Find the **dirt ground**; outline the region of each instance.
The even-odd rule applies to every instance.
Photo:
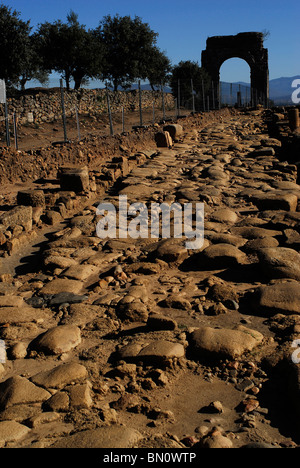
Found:
[[[64,141],[64,132],[63,119],[50,123],[46,122],[41,124],[31,123],[24,125],[18,125],[17,134],[17,146],[19,150],[24,151],[34,150],[47,147],[54,143]],[[110,120],[108,115],[98,116],[91,116],[79,115],[79,129],[75,118],[66,117],[66,131],[68,140],[75,142],[91,136],[96,137],[111,136]],[[112,131],[114,135],[124,132],[131,132],[133,126],[141,125],[140,115],[138,111],[126,113],[124,117],[124,128],[121,114],[112,114]],[[154,120],[153,117],[153,111],[144,110],[142,114],[142,125],[153,125],[153,122],[159,122],[163,119],[163,114],[161,110],[156,110]],[[6,147],[6,136],[4,124],[1,121],[0,132],[0,147]],[[16,148],[14,129],[10,125],[10,143],[12,148]],[[168,119],[175,119],[175,110],[171,111],[166,111],[165,116]],[[189,115],[190,112],[186,113],[183,114]]]

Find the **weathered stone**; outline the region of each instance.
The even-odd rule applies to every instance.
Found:
[[[18,205],[37,207],[44,207],[45,205],[45,195],[43,191],[44,190],[28,190],[26,191],[19,191],[17,195],[17,201]]]
[[[99,272],[99,268],[93,265],[88,265],[82,264],[84,265],[80,265],[76,264],[78,265],[73,265],[68,268],[63,274],[65,277],[77,280],[85,281],[86,280],[90,277],[97,274]]]
[[[265,248],[258,250],[258,254],[260,262],[262,269],[268,277],[273,278],[289,278],[294,279],[300,281],[300,257],[299,253],[292,249],[286,248],[282,248],[279,247],[275,248]]]
[[[299,283],[295,281],[282,283],[266,286],[262,286],[253,294],[254,306],[261,312],[268,315],[274,315],[280,313],[287,315],[294,314],[300,314],[300,290]]]
[[[232,210],[228,208],[221,208],[214,211],[211,216],[211,219],[218,222],[227,223],[232,223],[232,224],[236,223],[238,219],[238,215]]]
[[[47,283],[41,290],[40,293],[43,294],[52,295],[67,292],[71,293],[78,294],[81,292],[83,285],[84,284],[80,281],[69,279],[60,278],[56,278]]]
[[[35,403],[40,403],[48,399],[50,396],[49,392],[43,389],[38,387],[24,377],[16,376],[17,377],[12,377],[0,384],[0,407],[2,410],[15,405]]]
[[[39,336],[31,343],[31,347],[36,350],[44,352],[46,354],[54,355],[68,352],[77,346],[81,343],[81,335],[80,330],[78,327],[71,325],[63,325],[51,329]]]
[[[247,261],[247,257],[245,253],[240,250],[236,247],[230,244],[220,244],[209,245],[207,248],[203,250],[199,257],[198,264],[198,268],[201,269],[209,268],[212,269],[222,268],[226,268],[234,266],[241,264],[245,264]]]
[[[84,192],[89,190],[89,172],[86,166],[80,168],[73,166],[60,166],[58,173],[58,178],[60,182],[61,189],[65,191],[73,191],[76,193]]]
[[[70,408],[89,408],[91,407],[93,402],[91,396],[90,387],[89,383],[84,383],[86,384],[74,385],[70,386],[65,388],[65,389],[68,393],[69,398],[69,402]]]
[[[74,363],[69,363],[58,366],[48,371],[43,371],[33,376],[30,380],[35,384],[41,387],[45,388],[56,389],[60,389],[68,385],[79,382],[82,380],[87,378],[87,371],[85,367],[79,364],[72,362]]]
[[[134,447],[143,436],[137,431],[127,426],[120,426],[112,425],[114,426],[102,427],[95,429],[84,431],[68,436],[51,446],[51,448],[120,448],[124,449]]]
[[[163,127],[163,131],[169,133],[171,137],[174,141],[178,139],[183,133],[183,128],[181,125],[177,124],[168,124]]]
[[[173,142],[169,132],[163,131],[165,132],[159,132],[155,134],[155,141],[158,148],[170,148],[173,146]]]
[[[38,321],[42,322],[47,320],[51,318],[51,314],[49,310],[45,309],[45,310],[35,308],[27,306],[23,307],[4,307],[0,308],[0,324],[18,324],[34,322],[38,322]]]
[[[236,358],[242,356],[245,352],[250,351],[262,342],[264,336],[260,333],[242,326],[239,326],[234,329],[219,329],[203,326],[191,333],[190,340],[192,347],[198,358],[210,356],[221,358],[225,356],[231,358]]]
[[[26,426],[17,422],[13,421],[3,421],[1,422],[0,423],[0,448],[6,447],[4,446],[9,442],[16,442],[20,440],[26,436],[30,431],[30,429]]]
[[[32,206],[17,206],[11,210],[0,215],[0,223],[7,228],[16,226],[17,225],[24,226],[30,230],[32,226]]]
[[[153,253],[155,257],[163,260],[167,262],[180,262],[184,260],[184,259],[188,257],[188,252],[183,242],[177,239],[171,239],[161,240],[157,245]]]
[[[298,198],[295,194],[289,193],[283,193],[279,191],[273,191],[266,194],[256,195],[251,198],[251,200],[258,208],[258,209],[262,211],[267,210],[279,210],[292,211],[296,211],[298,202]]]

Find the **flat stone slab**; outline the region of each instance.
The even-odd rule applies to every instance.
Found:
[[[300,254],[296,251],[289,248],[277,247],[275,248],[265,248],[258,250],[258,254],[261,266],[264,272],[271,278],[289,278],[294,279],[300,281]]]
[[[124,426],[115,426],[103,427],[91,430],[83,431],[73,435],[68,436],[51,446],[50,448],[123,448],[129,448],[133,447],[142,439],[142,435],[137,430]]]
[[[26,426],[17,422],[13,421],[1,421],[0,424],[0,448],[2,448],[9,442],[16,442],[18,441],[27,435],[30,431],[30,429]]]
[[[46,354],[55,355],[65,353],[70,351],[74,348],[81,343],[81,333],[79,328],[75,326],[71,325],[62,325],[50,329],[46,332],[39,336],[31,343],[31,347],[36,350],[44,352]]]
[[[179,343],[176,343],[163,340],[158,340],[147,345],[143,345],[138,343],[124,346],[119,352],[120,358],[125,360],[152,361],[166,361],[171,360],[175,358],[180,358],[185,356],[185,350],[183,345]]]
[[[215,357],[223,357],[236,358],[242,356],[245,352],[250,351],[262,342],[264,338],[262,334],[256,331],[240,326],[234,329],[224,329],[226,328],[219,329],[203,326],[193,331],[190,336],[190,342],[194,351],[199,358],[211,355]]]
[[[83,366],[77,363],[68,363],[56,367],[48,371],[41,372],[32,377],[31,380],[34,384],[44,388],[49,388],[60,389],[68,385],[76,383],[82,380],[87,378],[87,369]]]
[[[45,310],[29,307],[30,306],[20,307],[18,306],[14,307],[7,306],[9,307],[0,307],[0,324],[18,324],[35,322],[39,321],[42,322],[51,319],[52,321],[52,314],[50,310],[44,309]]]
[[[211,245],[204,249],[200,255],[198,265],[201,269],[202,263],[204,268],[225,268],[230,267],[241,264],[245,264],[247,262],[247,258],[246,254],[233,245],[224,243],[220,243]]]
[[[295,281],[282,283],[266,286],[261,286],[254,294],[255,297],[254,302],[254,307],[257,307],[259,311],[268,315],[274,315],[279,313],[287,315],[294,314],[300,314],[300,287],[299,283]]]
[[[8,379],[0,384],[0,406],[1,410],[8,408],[15,405],[41,403],[49,398],[50,398],[51,394],[45,390],[35,385],[31,382],[25,378],[20,376],[16,376]]]
[[[52,295],[64,292],[68,292],[76,294],[80,293],[83,287],[83,283],[80,281],[72,279],[60,278],[56,278],[45,285],[40,291],[41,295],[42,294]]]

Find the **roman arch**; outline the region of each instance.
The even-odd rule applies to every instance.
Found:
[[[263,47],[263,33],[253,32],[241,33],[234,36],[220,36],[208,37],[206,45],[206,50],[202,51],[202,66],[209,74],[213,83],[215,96],[219,96],[220,74],[220,68],[225,61],[232,58],[239,58],[245,60],[249,65],[251,72],[251,100],[253,105],[260,104],[266,105],[269,98],[269,79],[268,56],[268,49]]]

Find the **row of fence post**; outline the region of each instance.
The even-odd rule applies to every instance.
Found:
[[[200,92],[195,92],[193,79],[190,80],[190,96],[183,96],[181,87],[182,82],[179,78],[177,86],[177,98],[175,98],[175,118],[181,117],[181,107],[187,109],[185,103],[191,102],[191,106],[190,110],[194,113],[198,110],[204,112],[221,108],[225,104],[221,91],[221,82],[216,88],[212,81],[209,89],[202,79]],[[243,99],[241,86],[239,83],[238,87],[236,104],[238,107],[255,103],[259,103],[257,92],[251,88],[245,87],[244,97]],[[66,115],[64,93],[63,81],[61,78],[60,83],[62,119],[64,135],[64,142],[68,142]],[[142,97],[141,83],[139,80],[138,85],[139,119],[139,126],[144,127]],[[106,87],[107,110],[109,118],[110,135],[114,135],[114,130],[109,91]],[[9,119],[6,100],[5,98],[4,104],[5,112],[6,138],[7,146],[10,146],[10,142]],[[162,120],[166,121],[165,93],[163,83],[160,87],[162,103],[162,111],[163,115]],[[17,120],[15,112],[13,118],[14,140],[16,149],[18,149]],[[81,139],[79,115],[77,106],[75,106],[75,113],[77,128],[78,138],[79,142]],[[230,82],[229,95],[229,105],[233,106],[233,84]],[[122,116],[122,132],[125,133],[125,112],[123,106],[121,110]],[[153,100],[153,125],[155,122],[155,103]]]

